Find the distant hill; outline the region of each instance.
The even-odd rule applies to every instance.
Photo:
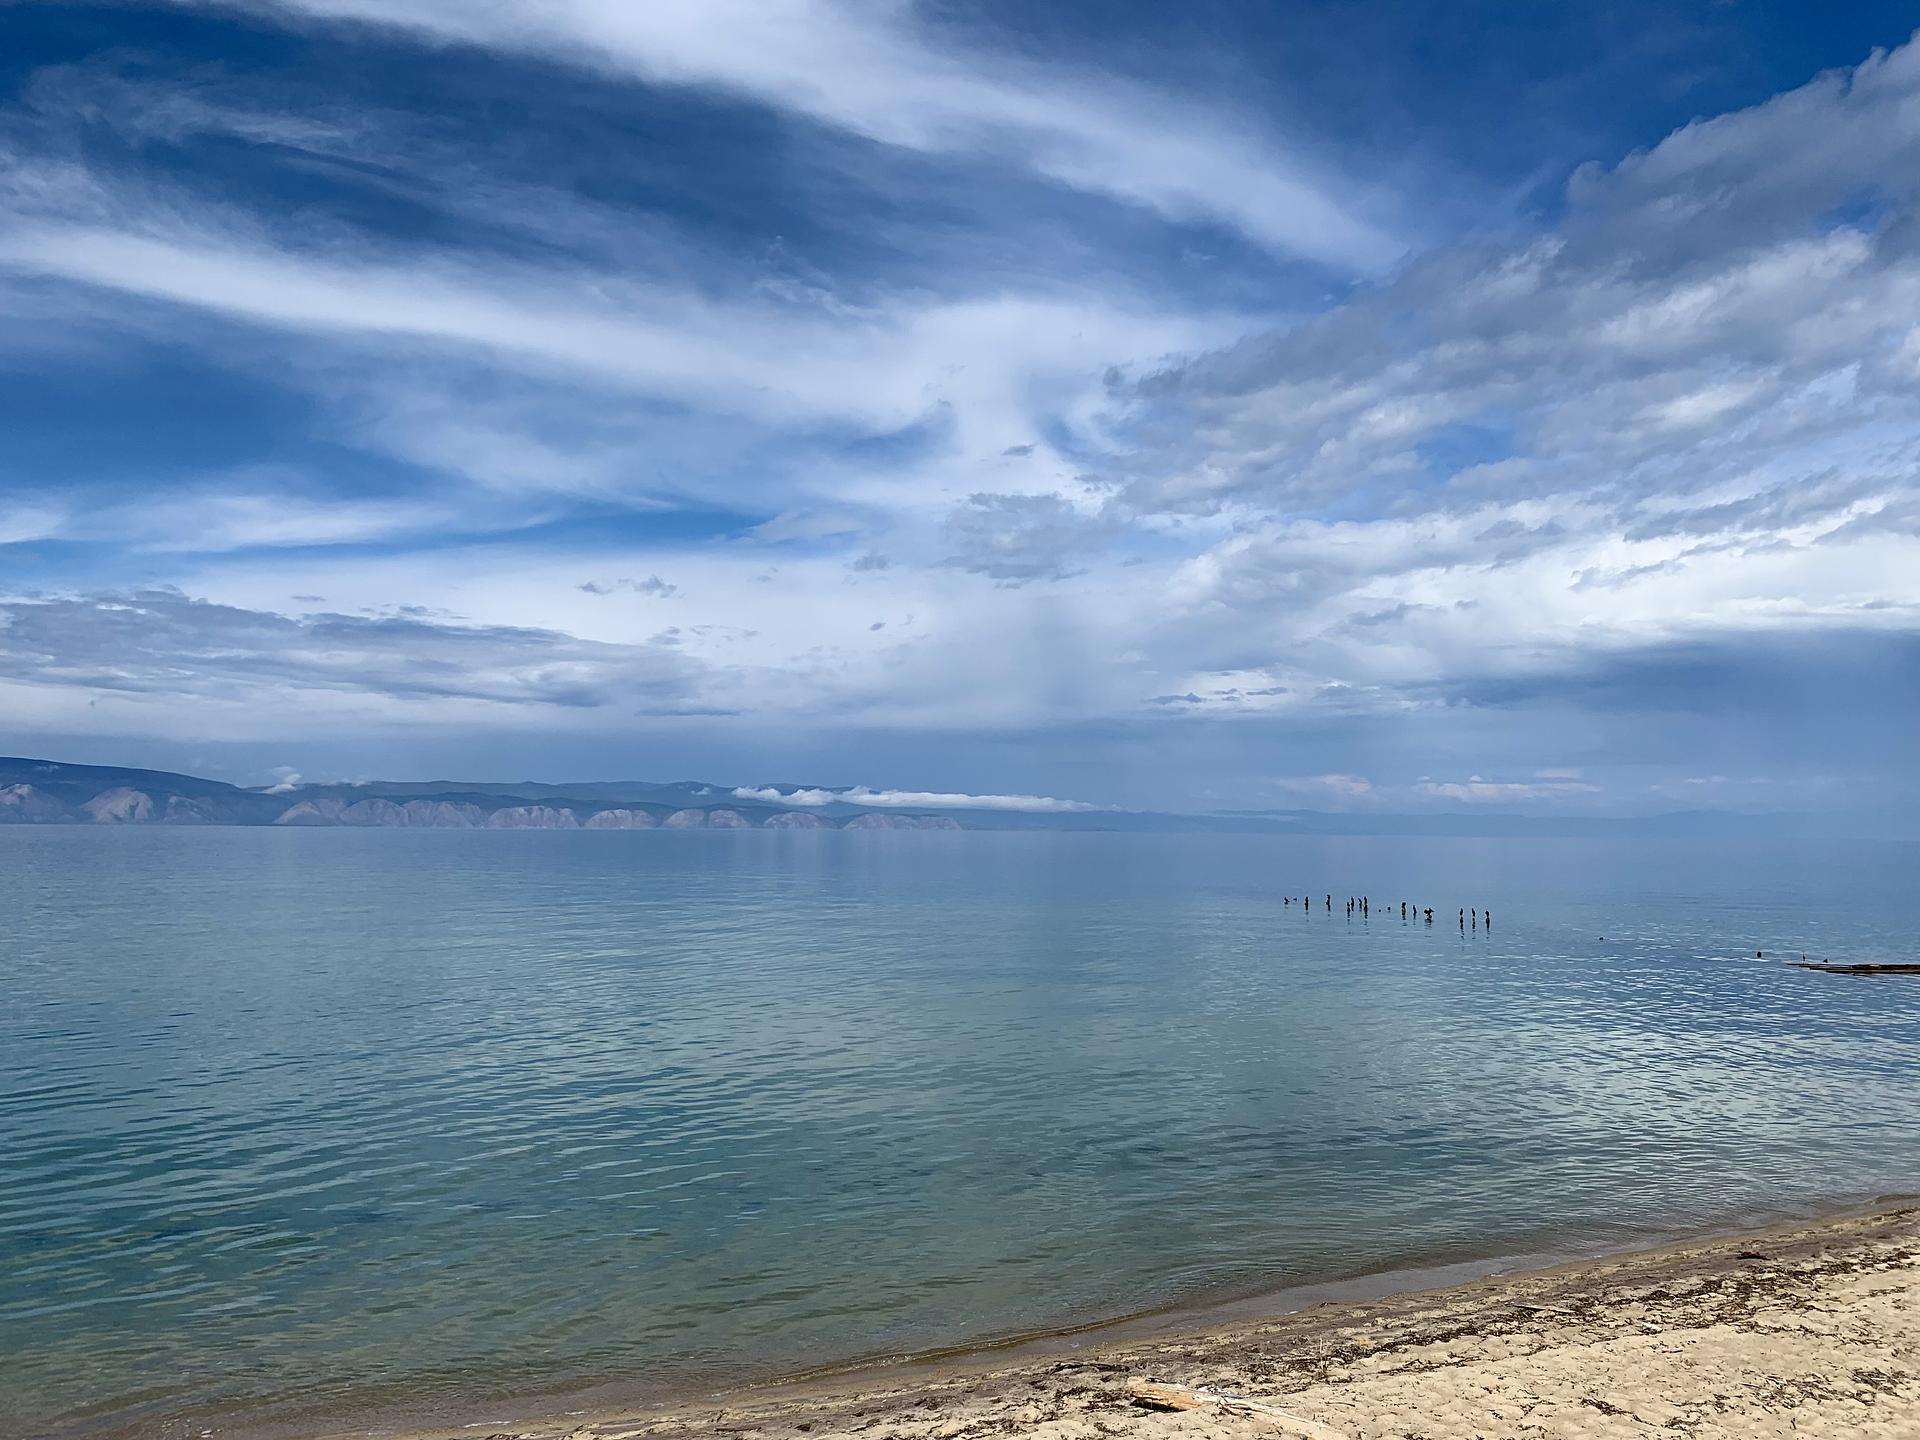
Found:
[[[269,824],[284,806],[269,796],[217,781],[173,773],[130,768],[83,765],[0,756],[0,823],[60,823]]]
[[[255,789],[169,772],[0,756],[0,824],[201,825],[469,829],[782,829],[951,830],[963,828],[952,815],[843,806],[796,809],[735,799],[728,788],[702,783],[481,784],[445,781],[307,785]]]
[[[1303,811],[1239,811],[1190,814],[1110,810],[1024,812],[953,807],[886,808],[841,801],[804,806],[738,798],[732,786],[700,781],[544,782],[379,781],[251,788],[165,771],[0,757],[0,824],[219,825],[466,829],[731,829],[1195,831],[1284,834],[1593,837],[1615,835],[1715,839],[1761,834],[1827,839],[1862,833],[1908,833],[1870,825],[1862,831],[1858,817],[1693,811],[1629,818],[1526,815],[1496,812],[1374,814]],[[755,786],[788,794],[813,786]]]

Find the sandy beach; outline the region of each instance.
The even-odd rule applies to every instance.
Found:
[[[1089,1342],[1072,1351],[880,1367],[827,1380],[773,1386],[664,1409],[496,1427],[482,1422],[414,1435],[409,1440],[647,1440],[714,1435],[756,1440],[965,1440],[969,1437],[1028,1436],[1041,1440],[1202,1436],[1367,1440],[1569,1437],[1895,1437],[1920,1437],[1920,1206],[1762,1230],[1364,1302],[1320,1305],[1282,1317],[1145,1341]],[[1134,1392],[1142,1381],[1199,1391],[1196,1409],[1169,1410]]]

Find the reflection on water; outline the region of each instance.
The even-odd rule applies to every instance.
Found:
[[[1920,984],[1813,975],[1778,964],[1777,952],[1906,960],[1914,846],[1795,852],[1643,843],[1171,836],[14,830],[0,832],[0,979],[0,1432],[81,1433],[243,1408],[442,1407],[591,1381],[696,1384],[1074,1322],[1177,1301],[1575,1241],[1604,1242],[1917,1187],[1920,1163]],[[1459,905],[1492,908],[1493,933],[1457,931]],[[1399,922],[1400,899],[1436,907],[1434,927]],[[1285,907],[1282,896],[1332,891],[1335,909]],[[1372,920],[1346,919],[1346,894],[1375,899]]]

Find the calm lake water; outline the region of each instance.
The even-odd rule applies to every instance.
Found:
[[[146,830],[0,830],[0,1431],[10,1435],[187,1434],[235,1414],[279,1423],[361,1409],[484,1418],[508,1399],[603,1383],[675,1390],[1424,1263],[1633,1240],[1920,1190],[1920,981],[1851,979],[1787,969],[1777,953],[1915,960],[1920,847],[1194,836]],[[1492,908],[1493,932],[1457,930],[1464,904]],[[1436,907],[1434,927],[1399,922],[1401,898]],[[1282,906],[1283,895],[1332,893],[1335,910]],[[1344,897],[1366,891],[1372,920],[1347,920]]]

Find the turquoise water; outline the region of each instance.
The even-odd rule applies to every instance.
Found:
[[[870,1354],[921,1349],[1420,1263],[1619,1242],[1920,1189],[1920,981],[1848,979],[1787,969],[1775,953],[1914,960],[1920,850],[1556,841],[1074,835],[521,833],[45,829],[0,830],[0,1433],[190,1433],[220,1417],[289,1424],[346,1410],[483,1417],[511,1399],[604,1384],[645,1392],[725,1383]],[[1345,896],[1435,905],[1433,929],[1382,912],[1348,922]],[[1456,930],[1463,904],[1492,908],[1493,932]],[[1283,895],[1333,891],[1334,911],[1283,906]]]

